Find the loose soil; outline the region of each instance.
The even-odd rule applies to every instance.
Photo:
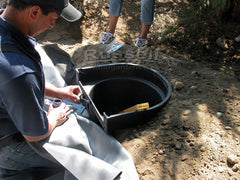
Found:
[[[189,44],[189,38],[186,34],[185,44],[182,36],[182,41],[174,42],[174,40],[162,42],[164,30],[171,25],[175,25],[179,19],[179,13],[190,5],[190,1],[170,0],[157,0],[156,7],[155,20],[149,35],[150,46],[139,48],[134,47],[131,40],[136,38],[140,30],[140,1],[126,1],[116,30],[117,40],[125,42],[125,46],[110,55],[105,52],[103,45],[98,45],[98,35],[107,29],[108,21],[108,1],[102,0],[97,1],[89,0],[83,2],[85,16],[79,21],[71,24],[59,19],[54,29],[49,30],[37,37],[40,43],[57,43],[59,47],[68,52],[76,63],[77,67],[89,66],[108,63],[123,62],[143,65],[154,69],[161,73],[171,83],[173,91],[171,98],[164,108],[151,120],[134,128],[130,128],[117,131],[114,135],[130,153],[134,160],[140,179],[145,180],[190,179],[240,179],[240,144],[240,108],[239,59],[239,53],[240,45],[233,40],[240,33],[238,25],[233,23],[218,24],[209,26],[211,38],[210,46],[199,53],[194,46]],[[229,46],[229,50],[223,50],[217,46],[215,42],[218,37],[224,37]]]

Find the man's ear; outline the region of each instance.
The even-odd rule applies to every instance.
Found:
[[[41,13],[41,8],[39,6],[35,5],[36,6],[32,6],[29,10],[29,17],[33,20],[35,20]]]

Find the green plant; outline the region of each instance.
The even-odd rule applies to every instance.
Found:
[[[214,8],[221,7],[225,5],[222,1],[227,1],[225,0],[199,0],[190,2],[188,8],[185,9],[180,13],[178,23],[174,26],[169,26],[166,30],[162,32],[161,37],[162,35],[162,42],[167,41],[172,44],[178,46],[185,47],[185,49],[191,49],[198,52],[203,53],[211,46],[211,41],[212,41],[210,36],[211,32],[209,27],[216,25],[213,22],[217,21],[218,17],[215,12],[215,8],[214,10],[212,4],[213,2]],[[217,1],[217,3],[212,1]]]
[[[209,5],[216,14],[217,15],[219,16],[225,9],[227,4],[227,0],[206,0],[210,2],[208,3]]]

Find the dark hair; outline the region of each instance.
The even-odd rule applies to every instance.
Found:
[[[46,15],[48,15],[48,13],[56,11],[53,8],[40,5],[37,4],[33,2],[28,2],[30,3],[23,1],[25,0],[8,0],[7,3],[7,4],[16,8],[17,9],[24,9],[30,6],[38,5],[41,9],[43,14]]]

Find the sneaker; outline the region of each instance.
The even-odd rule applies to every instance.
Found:
[[[104,32],[100,33],[99,37],[102,37],[101,42],[100,40],[99,44],[108,44],[112,42],[115,38],[116,37],[115,34],[113,34],[109,32]]]
[[[133,41],[136,47],[141,47],[147,44],[148,44],[148,40],[146,39],[144,39],[140,37],[137,38],[133,40]]]

